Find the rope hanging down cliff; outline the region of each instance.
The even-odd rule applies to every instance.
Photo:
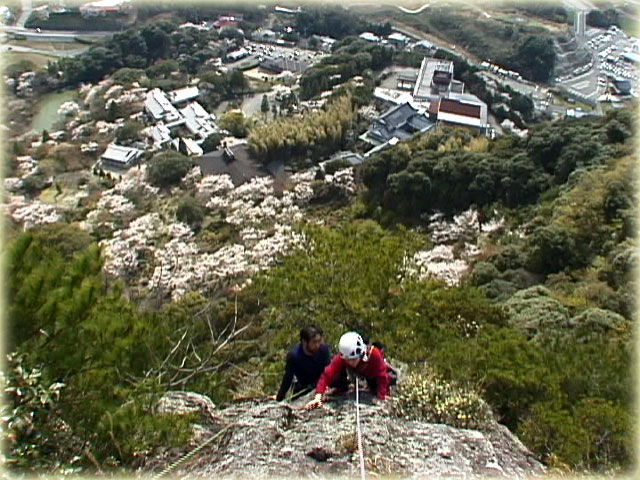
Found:
[[[356,423],[357,441],[359,453],[360,471],[362,480],[365,480],[365,470],[363,449],[361,429],[360,425],[359,404],[359,383],[357,377],[355,382],[356,388]]]

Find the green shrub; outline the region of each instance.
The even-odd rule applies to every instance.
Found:
[[[179,205],[176,212],[176,218],[180,221],[187,224],[192,227],[198,229],[203,221],[205,214],[205,209],[196,200],[191,197],[186,197]]]
[[[41,368],[31,367],[26,354],[11,354],[7,356],[8,366],[6,373],[1,376],[4,399],[1,411],[6,427],[2,429],[2,440],[6,448],[6,464],[10,471],[32,471],[37,468],[52,471],[63,465],[68,467],[76,463],[79,446],[72,436],[67,425],[61,420],[58,402],[61,393],[66,385],[56,382],[49,384],[43,378]]]
[[[522,248],[514,245],[507,245],[501,252],[492,257],[488,260],[495,265],[498,270],[503,271],[510,269],[516,269],[523,266],[526,262],[526,258],[522,250]]]
[[[551,225],[539,227],[533,232],[529,239],[529,254],[527,262],[529,269],[535,272],[546,274],[559,272],[567,268],[577,268],[585,266],[588,262],[583,253],[578,248],[576,238],[576,234],[563,226],[552,224]]]
[[[17,78],[22,74],[26,72],[32,71],[36,71],[37,67],[34,63],[30,61],[25,59],[5,66],[4,74],[11,78]]]
[[[502,273],[501,278],[512,283],[519,289],[525,289],[535,285],[539,283],[537,276],[526,270],[522,268],[515,269],[507,269]]]
[[[113,81],[119,84],[123,84],[130,87],[133,82],[139,82],[146,77],[145,70],[133,68],[121,68],[115,72],[112,76]]]
[[[173,186],[179,183],[184,176],[188,173],[192,166],[193,162],[187,157],[175,151],[169,151],[157,155],[150,161],[148,171],[148,178],[150,183],[158,187],[163,188]]]
[[[218,133],[212,133],[204,140],[201,146],[204,153],[207,153],[216,150],[221,143],[222,135]]]
[[[116,137],[117,141],[121,144],[127,144],[133,141],[140,140],[141,138],[141,133],[144,127],[142,123],[134,120],[130,120],[125,122],[116,130]]]
[[[349,198],[345,190],[338,185],[327,183],[321,180],[312,182],[313,196],[310,200],[310,204],[329,204],[331,203],[338,204],[342,203]]]
[[[23,180],[22,187],[25,192],[30,195],[36,195],[47,186],[46,184],[46,180],[41,172],[39,172],[26,176]]]
[[[598,398],[587,398],[580,401],[574,409],[574,415],[577,421],[587,433],[588,439],[582,461],[590,468],[597,469],[604,465],[608,468],[628,464],[631,458],[633,441],[631,430],[627,427],[633,423],[631,416],[624,408],[613,402]]]
[[[98,425],[97,433],[100,439],[100,444],[117,462],[134,466],[150,454],[157,453],[159,449],[175,448],[185,446],[190,438],[191,426],[197,419],[197,413],[175,415],[167,414],[155,414],[152,409],[156,398],[153,394],[142,400],[138,399],[127,403],[113,413],[107,412]]]
[[[393,412],[398,416],[421,420],[433,423],[440,423],[462,428],[479,429],[488,424],[491,418],[490,409],[477,392],[462,388],[445,380],[430,368],[425,368],[421,371],[410,373],[398,387],[397,396],[392,399]]]
[[[555,329],[565,325],[569,318],[569,311],[559,302],[550,296],[550,291],[543,287],[537,286],[518,291],[508,300],[504,304],[509,315],[509,324],[526,334],[530,338],[539,338],[546,331]]]
[[[516,286],[511,282],[500,279],[494,279],[487,283],[480,286],[479,290],[483,292],[486,297],[499,302],[509,299],[517,290]]]
[[[572,330],[572,335],[579,343],[589,342],[600,337],[607,337],[616,334],[622,337],[630,337],[632,323],[620,315],[614,312],[597,308],[590,308],[569,319],[566,326]]]
[[[229,111],[220,116],[219,123],[220,128],[227,130],[231,135],[240,138],[245,138],[251,125],[251,121],[245,117],[243,113],[238,111]]]
[[[531,414],[518,430],[518,434],[524,443],[546,463],[552,454],[556,456],[563,462],[574,467],[580,464],[584,454],[587,449],[588,437],[587,433],[570,413],[555,402],[541,402],[532,407]]]
[[[518,433],[523,442],[548,464],[553,457],[575,470],[589,469],[597,472],[614,471],[619,470],[629,463],[632,450],[632,435],[628,427],[632,422],[630,415],[624,408],[610,401],[598,398],[584,398],[571,411],[554,402],[543,402],[534,406],[530,416],[519,428]]]
[[[473,270],[471,274],[470,281],[472,285],[477,286],[483,285],[488,283],[495,279],[500,277],[500,273],[496,267],[492,264],[487,262],[479,262],[475,264]]]

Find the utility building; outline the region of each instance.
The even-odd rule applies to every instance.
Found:
[[[107,148],[100,158],[101,163],[106,166],[116,167],[122,169],[128,169],[139,159],[143,152],[142,150],[117,145],[112,143]]]

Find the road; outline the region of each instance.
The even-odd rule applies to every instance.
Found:
[[[66,31],[42,30],[38,32],[32,29],[28,29],[23,27],[0,26],[0,32],[2,32],[9,37],[15,34],[21,35],[26,37],[26,40],[33,41],[51,41],[68,42],[75,41],[76,36],[81,36],[87,38],[95,37],[96,39],[107,36],[111,36],[118,32],[110,31]]]
[[[107,32],[98,32],[61,31],[43,30],[39,32],[32,29],[25,28],[25,24],[33,11],[32,4],[32,0],[21,0],[21,13],[14,26],[0,25],[0,31],[7,37],[11,37],[12,34],[24,35],[28,41],[51,41],[68,42],[75,41],[75,37],[79,36],[88,37],[94,37],[98,38],[112,35],[116,32],[111,31]]]
[[[586,28],[586,13],[583,11],[577,11],[576,14],[576,23],[574,27],[575,34],[577,38],[583,38],[585,34]]]
[[[586,0],[564,0],[563,3],[566,7],[568,7],[577,11],[584,11],[585,13],[591,10],[599,9],[598,7],[592,3]]]
[[[397,8],[401,10],[403,12],[409,14],[415,14],[420,13],[425,9],[429,7],[431,3],[429,2],[428,2],[416,9],[411,10],[401,6],[397,6]]]
[[[32,0],[22,0],[21,14],[17,20],[16,25],[23,28],[26,22],[31,14],[32,10]]]
[[[79,55],[87,50],[89,46],[80,49],[66,50],[53,50],[39,49],[15,45],[0,45],[0,51],[5,52],[12,51],[10,52],[31,53],[41,54],[43,55],[59,57],[74,57]]]

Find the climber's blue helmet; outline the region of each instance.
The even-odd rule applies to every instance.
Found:
[[[367,347],[361,336],[355,332],[347,332],[341,336],[339,343],[339,350],[340,356],[344,359],[353,359],[358,358],[367,361]]]

